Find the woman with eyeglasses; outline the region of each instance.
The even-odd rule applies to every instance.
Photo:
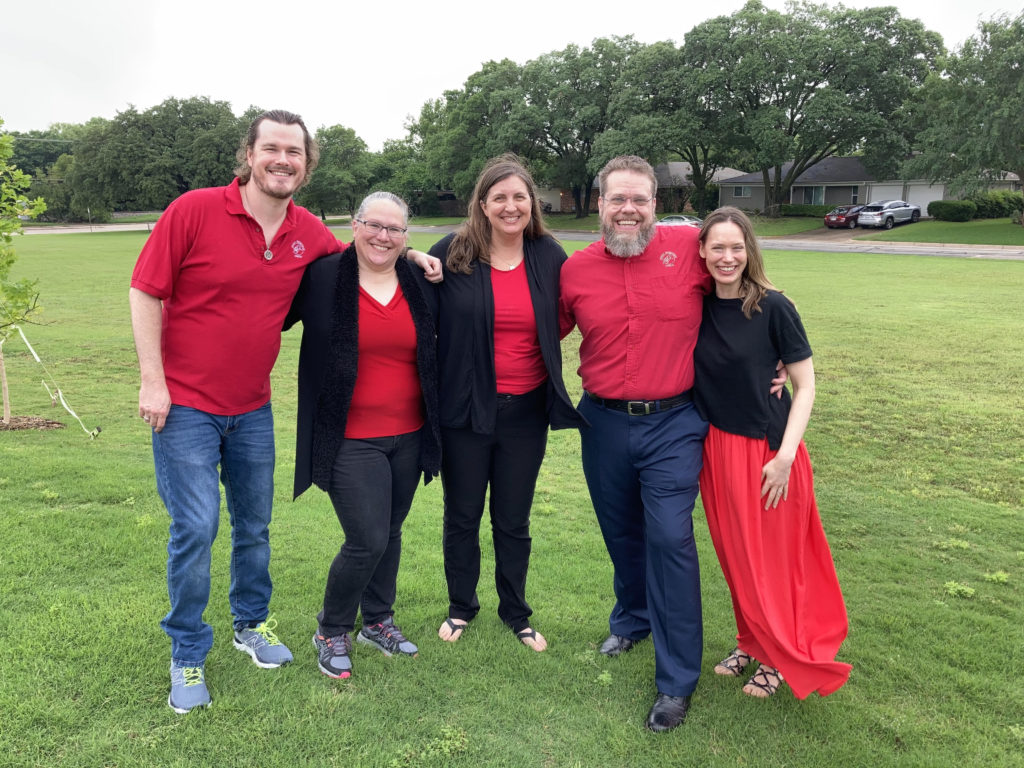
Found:
[[[344,252],[324,257],[308,267],[284,327],[303,322],[299,369],[299,396],[294,493],[296,497],[314,483],[329,494],[346,539],[329,568],[319,626],[313,637],[321,673],[334,678],[348,678],[351,674],[351,635],[359,609],[363,624],[355,640],[376,647],[386,655],[417,655],[417,646],[405,638],[393,618],[403,522],[410,509],[420,475],[426,484],[440,469],[435,326],[426,297],[427,284],[420,270],[400,257],[405,249],[408,209],[403,200],[388,192],[374,192],[364,199],[353,220],[353,242]]]
[[[524,645],[540,653],[548,641],[531,624],[532,611],[526,600],[526,580],[531,549],[530,514],[535,486],[546,447],[548,428],[575,428],[582,422],[566,394],[562,376],[558,317],[559,273],[566,254],[545,228],[532,176],[513,154],[491,159],[477,180],[466,221],[458,231],[438,242],[430,252],[444,263],[444,280],[432,289],[436,300],[442,451],[441,475],[444,491],[444,564],[449,596],[448,616],[437,632],[442,640],[456,642],[480,609],[476,591],[480,573],[479,531],[488,487],[499,617]]]

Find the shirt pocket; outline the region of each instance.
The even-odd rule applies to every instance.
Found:
[[[671,321],[690,320],[692,325],[696,325],[700,320],[702,307],[702,297],[695,298],[692,287],[681,284],[678,277],[669,277],[655,278],[652,282],[653,303],[656,310],[656,315],[659,320]]]

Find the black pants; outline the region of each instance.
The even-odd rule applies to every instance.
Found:
[[[318,618],[321,632],[328,637],[353,631],[357,610],[361,608],[364,625],[377,623],[392,615],[401,553],[402,525],[410,509],[420,475],[418,467],[420,436],[418,432],[390,437],[344,440],[335,460],[329,495],[345,535],[345,541],[330,567],[327,578],[323,609]]]
[[[524,598],[531,546],[529,520],[535,486],[546,447],[548,423],[546,412],[546,385],[524,395],[499,395],[496,428],[492,435],[480,435],[469,429],[442,429],[442,479],[444,490],[444,562],[450,602],[449,617],[470,621],[480,609],[476,593],[480,572],[479,532],[488,484],[490,488],[489,507],[495,556],[495,583],[499,599],[498,616],[515,631],[527,628],[532,611]]]

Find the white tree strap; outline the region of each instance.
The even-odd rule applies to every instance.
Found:
[[[15,325],[16,326],[11,326],[17,329],[23,341],[37,363],[42,364],[41,360],[36,352],[29,342],[22,329],[20,326]]]
[[[75,419],[90,438],[94,440],[101,430],[100,426],[90,431],[67,402],[61,390],[28,340],[20,326],[14,325],[12,327],[17,329],[24,343],[32,355],[35,361],[41,365],[47,377],[53,385],[55,389],[51,390],[45,379],[41,382],[44,387],[50,396],[52,402],[55,404],[59,401],[65,410]]]

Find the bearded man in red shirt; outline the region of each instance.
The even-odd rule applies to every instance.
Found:
[[[617,656],[650,634],[655,648],[657,696],[645,723],[653,731],[667,731],[684,721],[701,669],[702,621],[698,563],[692,521],[707,425],[698,414],[692,401],[693,357],[705,296],[712,282],[698,254],[698,228],[655,226],[657,180],[650,164],[635,155],[613,158],[599,174],[602,240],[577,253],[561,269],[561,323],[564,336],[575,324],[582,333],[579,370],[585,391],[578,408],[590,425],[581,429],[583,467],[595,510],[614,569],[615,604],[609,619],[610,634],[599,650],[607,656]]]

